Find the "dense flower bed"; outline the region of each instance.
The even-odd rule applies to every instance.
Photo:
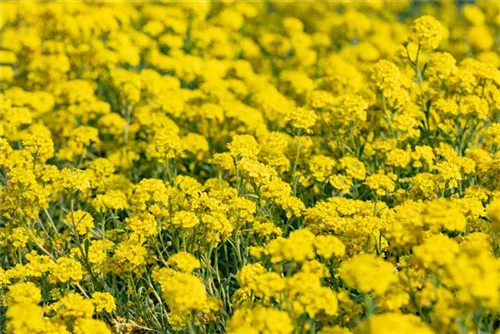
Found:
[[[5,2],[1,3],[0,164],[0,328],[7,333],[234,333],[412,334],[443,333],[494,333],[500,326],[500,79],[499,62],[500,2],[403,1],[287,2]]]

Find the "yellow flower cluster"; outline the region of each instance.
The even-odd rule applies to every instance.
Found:
[[[500,333],[500,38],[500,3],[496,1],[367,1],[294,1],[194,1],[126,2],[104,1],[2,1],[0,10],[0,332],[16,334],[184,333],[305,334]]]

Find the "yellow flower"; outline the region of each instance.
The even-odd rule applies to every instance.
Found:
[[[132,238],[131,239],[124,241],[120,243],[116,246],[115,252],[111,261],[114,271],[118,273],[130,271],[137,269],[140,266],[145,263],[146,260],[147,250],[140,242]]]
[[[402,1],[304,1],[300,2],[206,1],[115,2],[111,1],[2,1],[0,23],[0,288],[3,295],[0,317],[5,332],[19,334],[140,332],[317,333],[443,333],[496,331],[500,302],[499,234],[500,228],[500,63],[499,46],[500,8],[495,1],[441,1],[437,4]]]
[[[95,292],[92,296],[92,301],[94,305],[96,311],[99,312],[105,311],[109,313],[111,313],[116,310],[116,307],[114,298],[110,293],[104,292]]]
[[[204,285],[199,278],[190,274],[183,272],[178,272],[168,268],[163,268],[153,272],[154,279],[161,285],[162,295],[169,306],[174,313],[182,314],[187,312],[198,311],[202,311],[205,309],[207,301],[207,296]]]
[[[319,255],[327,259],[333,256],[338,257],[342,257],[345,253],[345,246],[337,237],[330,235],[320,235],[315,238],[314,242],[315,252]]]
[[[485,20],[485,16],[480,7],[476,5],[472,4],[465,4],[462,8],[462,13],[464,17],[466,20],[474,25],[483,25]]]
[[[294,329],[292,323],[292,321],[286,312],[275,309],[262,307],[259,307],[254,309],[250,309],[244,308],[236,310],[232,318],[229,320],[228,325],[227,332],[235,334],[252,333],[266,333],[287,334],[292,333]]]
[[[94,307],[92,302],[90,299],[86,299],[80,295],[75,293],[70,293],[65,296],[55,303],[50,306],[56,313],[58,317],[70,319],[75,319],[84,318],[89,319],[93,316],[94,312]]]
[[[425,15],[418,18],[414,21],[411,28],[412,32],[410,36],[410,40],[416,44],[420,45],[424,50],[432,50],[437,48],[443,38],[444,32],[444,28],[439,21],[438,21],[433,17],[429,15]]]
[[[256,296],[265,300],[275,299],[276,300],[282,300],[282,295],[286,287],[286,281],[282,276],[277,273],[273,272],[267,272],[257,276],[249,283],[248,287]]]
[[[228,144],[228,148],[231,154],[235,158],[256,158],[259,152],[259,147],[254,137],[249,135],[239,135],[233,137],[232,141]]]
[[[60,173],[61,179],[61,186],[69,191],[84,191],[90,188],[90,181],[88,175],[83,171],[79,169],[68,168],[64,168]]]
[[[438,230],[443,228],[449,231],[464,231],[466,227],[467,221],[459,206],[444,199],[439,199],[427,203],[426,207],[423,214],[424,223],[432,229]]]
[[[366,169],[364,164],[356,158],[354,157],[344,157],[340,160],[340,164],[343,169],[345,169],[347,176],[353,178],[360,180],[364,180],[366,176]]]
[[[236,277],[240,286],[242,287],[246,287],[250,285],[251,283],[255,282],[256,278],[266,272],[264,267],[259,263],[254,263],[256,264],[249,264],[244,266],[238,273]]]
[[[20,283],[17,283],[10,286],[8,291],[4,297],[4,301],[7,306],[10,307],[17,304],[39,304],[42,298],[40,289],[33,283],[29,282],[24,282]]]
[[[70,333],[63,324],[58,324],[42,316],[43,314],[43,308],[35,304],[17,304],[12,306],[7,309],[6,314],[8,321],[6,321],[6,327],[9,332],[16,333],[65,333],[63,334]]]
[[[315,112],[313,110],[299,107],[291,110],[286,116],[285,119],[294,128],[299,130],[303,130],[307,133],[313,133],[311,128],[315,125],[317,117]]]
[[[94,227],[94,220],[91,214],[82,210],[75,210],[66,217],[66,223],[73,226],[78,234],[82,235],[86,235],[89,229]]]
[[[139,214],[134,214],[127,218],[126,221],[128,228],[136,234],[141,237],[147,238],[148,237],[153,236],[158,233],[158,229],[157,224],[155,217],[151,214],[147,213],[143,213]]]
[[[28,271],[30,276],[35,277],[41,277],[45,273],[50,270],[55,266],[55,262],[47,255],[39,255],[34,251],[26,255],[26,260],[29,262],[24,266]]]
[[[413,248],[413,254],[414,260],[424,268],[433,269],[439,268],[439,267],[452,264],[455,259],[456,254],[459,252],[459,246],[456,241],[442,234],[438,234],[430,237],[422,244]]]
[[[304,229],[291,232],[288,238],[279,238],[272,241],[266,246],[266,253],[270,255],[272,262],[278,262],[286,260],[291,261],[301,262],[314,257],[314,249],[313,244],[315,237],[313,233]]]
[[[469,29],[468,35],[469,41],[473,48],[480,51],[484,51],[491,50],[495,44],[494,33],[492,33],[488,27],[482,25],[480,26],[476,26]]]
[[[111,250],[114,244],[111,240],[93,240],[90,244],[88,252],[88,259],[90,263],[95,264],[103,264],[108,257],[107,252]]]
[[[86,334],[90,333],[97,334],[112,334],[111,330],[107,327],[106,323],[100,320],[92,319],[79,319],[75,322],[75,326],[73,332],[76,334]]]
[[[54,156],[54,151],[53,142],[51,138],[40,134],[28,134],[22,141],[24,149],[26,149],[32,156],[35,161],[42,164],[52,157]]]
[[[332,174],[332,170],[335,164],[335,161],[327,156],[317,155],[312,157],[309,167],[312,173],[313,177],[317,179],[317,181],[322,182],[326,181],[330,176]]]
[[[179,227],[187,229],[193,228],[199,224],[199,220],[195,214],[191,212],[187,211],[180,211],[175,213],[174,217],[172,219],[172,225],[176,227]]]
[[[160,160],[164,160],[172,158],[179,157],[184,149],[180,137],[176,134],[165,131],[161,131],[156,133],[151,143],[147,148],[147,154],[148,158],[155,158]]]
[[[371,74],[371,78],[375,83],[378,89],[382,91],[384,95],[390,97],[400,88],[401,84],[401,74],[398,67],[393,63],[389,61],[385,60],[380,60],[373,68]]]
[[[376,256],[369,254],[359,254],[349,260],[342,263],[339,271],[339,275],[346,284],[355,288],[365,293],[369,293],[373,291],[376,295],[381,296],[388,290],[391,285],[397,281],[397,275],[395,274],[393,265]]]
[[[79,262],[70,258],[62,257],[57,259],[55,264],[53,268],[51,269],[49,277],[51,281],[60,283],[64,283],[69,281],[78,282],[83,278],[84,274],[83,268]]]
[[[169,257],[167,261],[167,265],[170,265],[182,272],[187,273],[192,273],[194,269],[200,268],[200,261],[191,254],[187,252],[181,251]]]
[[[382,174],[375,174],[367,177],[364,183],[371,189],[375,191],[378,196],[384,196],[391,193],[395,190],[395,186],[393,180],[389,176]]]
[[[336,189],[343,191],[345,193],[349,193],[352,185],[352,179],[344,175],[336,174],[338,175],[333,175],[330,180],[330,184]]]
[[[434,331],[418,317],[412,314],[392,313],[385,313],[383,314],[376,314],[364,320],[357,332],[364,334],[380,334],[403,333],[428,334],[433,334]]]
[[[344,126],[350,126],[350,123],[355,126],[359,126],[365,122],[367,118],[367,112],[368,104],[362,96],[358,95],[347,94],[340,97],[338,101],[332,109],[332,118],[338,123]]]
[[[331,316],[336,314],[338,309],[338,303],[336,293],[326,287],[321,286],[320,277],[309,272],[300,272],[287,279],[287,300],[296,315],[306,314],[310,317],[313,318],[321,312]]]
[[[492,227],[495,231],[500,230],[500,199],[495,199],[488,205],[487,210],[487,215],[490,220],[492,224]]]

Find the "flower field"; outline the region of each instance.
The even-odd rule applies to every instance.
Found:
[[[177,333],[288,334],[426,334],[437,333],[488,334],[500,332],[500,1],[438,1],[224,2],[178,1],[168,2],[72,1],[62,2],[2,1],[0,19],[0,333],[25,334]]]

